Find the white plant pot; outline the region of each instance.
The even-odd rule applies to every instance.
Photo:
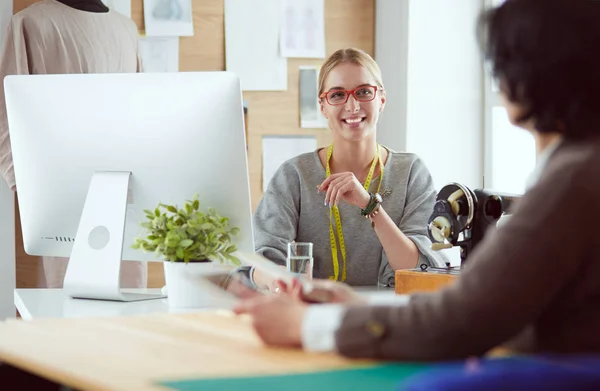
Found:
[[[231,304],[219,295],[219,290],[207,289],[195,280],[204,275],[219,273],[226,269],[222,266],[213,262],[195,262],[189,263],[164,261],[164,267],[165,279],[166,283],[169,306],[175,308],[224,308]]]

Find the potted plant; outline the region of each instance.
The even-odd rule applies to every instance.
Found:
[[[145,231],[145,235],[136,239],[132,248],[155,253],[164,259],[166,285],[168,290],[169,305],[176,307],[203,307],[212,304],[207,292],[203,292],[199,286],[194,280],[197,276],[222,271],[228,266],[240,265],[240,261],[234,254],[238,249],[231,239],[240,232],[238,227],[229,227],[229,219],[218,214],[214,208],[209,208],[205,214],[200,209],[200,203],[196,194],[191,200],[187,200],[182,208],[161,203],[153,211],[145,209],[146,219],[141,225]]]

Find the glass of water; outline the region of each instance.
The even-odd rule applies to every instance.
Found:
[[[287,270],[304,278],[308,279],[312,279],[313,273],[313,244],[309,242],[292,242],[288,243],[287,264]]]

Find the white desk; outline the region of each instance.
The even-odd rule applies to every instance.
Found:
[[[186,311],[182,309],[174,309],[169,307],[167,299],[159,299],[129,302],[77,299],[73,299],[65,295],[62,289],[14,289],[14,304],[24,321],[36,318],[68,318],[125,316],[158,313],[179,313]],[[155,293],[160,293],[160,289],[125,289],[126,292]]]
[[[203,309],[186,309],[170,308],[167,299],[160,299],[132,302],[121,302],[94,300],[74,299],[65,296],[62,289],[15,289],[14,294],[14,303],[23,320],[42,318],[71,318],[94,317],[105,317],[143,315],[157,313],[174,313],[197,312]],[[360,287],[356,290],[367,296],[395,296],[394,288]],[[159,289],[127,289],[123,291],[134,292],[160,293]],[[205,309],[225,308],[221,303]]]

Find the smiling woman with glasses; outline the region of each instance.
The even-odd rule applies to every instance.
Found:
[[[432,251],[426,229],[427,221],[432,211],[436,194],[430,173],[420,159],[413,154],[396,152],[377,143],[376,128],[379,117],[385,106],[386,96],[379,67],[371,57],[361,50],[351,48],[336,51],[324,62],[319,73],[318,100],[322,115],[326,118],[333,137],[333,143],[325,148],[295,157],[282,165],[271,180],[254,216],[256,251],[276,263],[285,265],[287,244],[292,241],[313,243],[313,277],[346,282],[350,285],[374,285],[393,286],[395,270],[416,267],[420,264],[444,266],[447,260],[442,254]],[[263,276],[250,271],[258,286],[269,286],[271,282]]]

